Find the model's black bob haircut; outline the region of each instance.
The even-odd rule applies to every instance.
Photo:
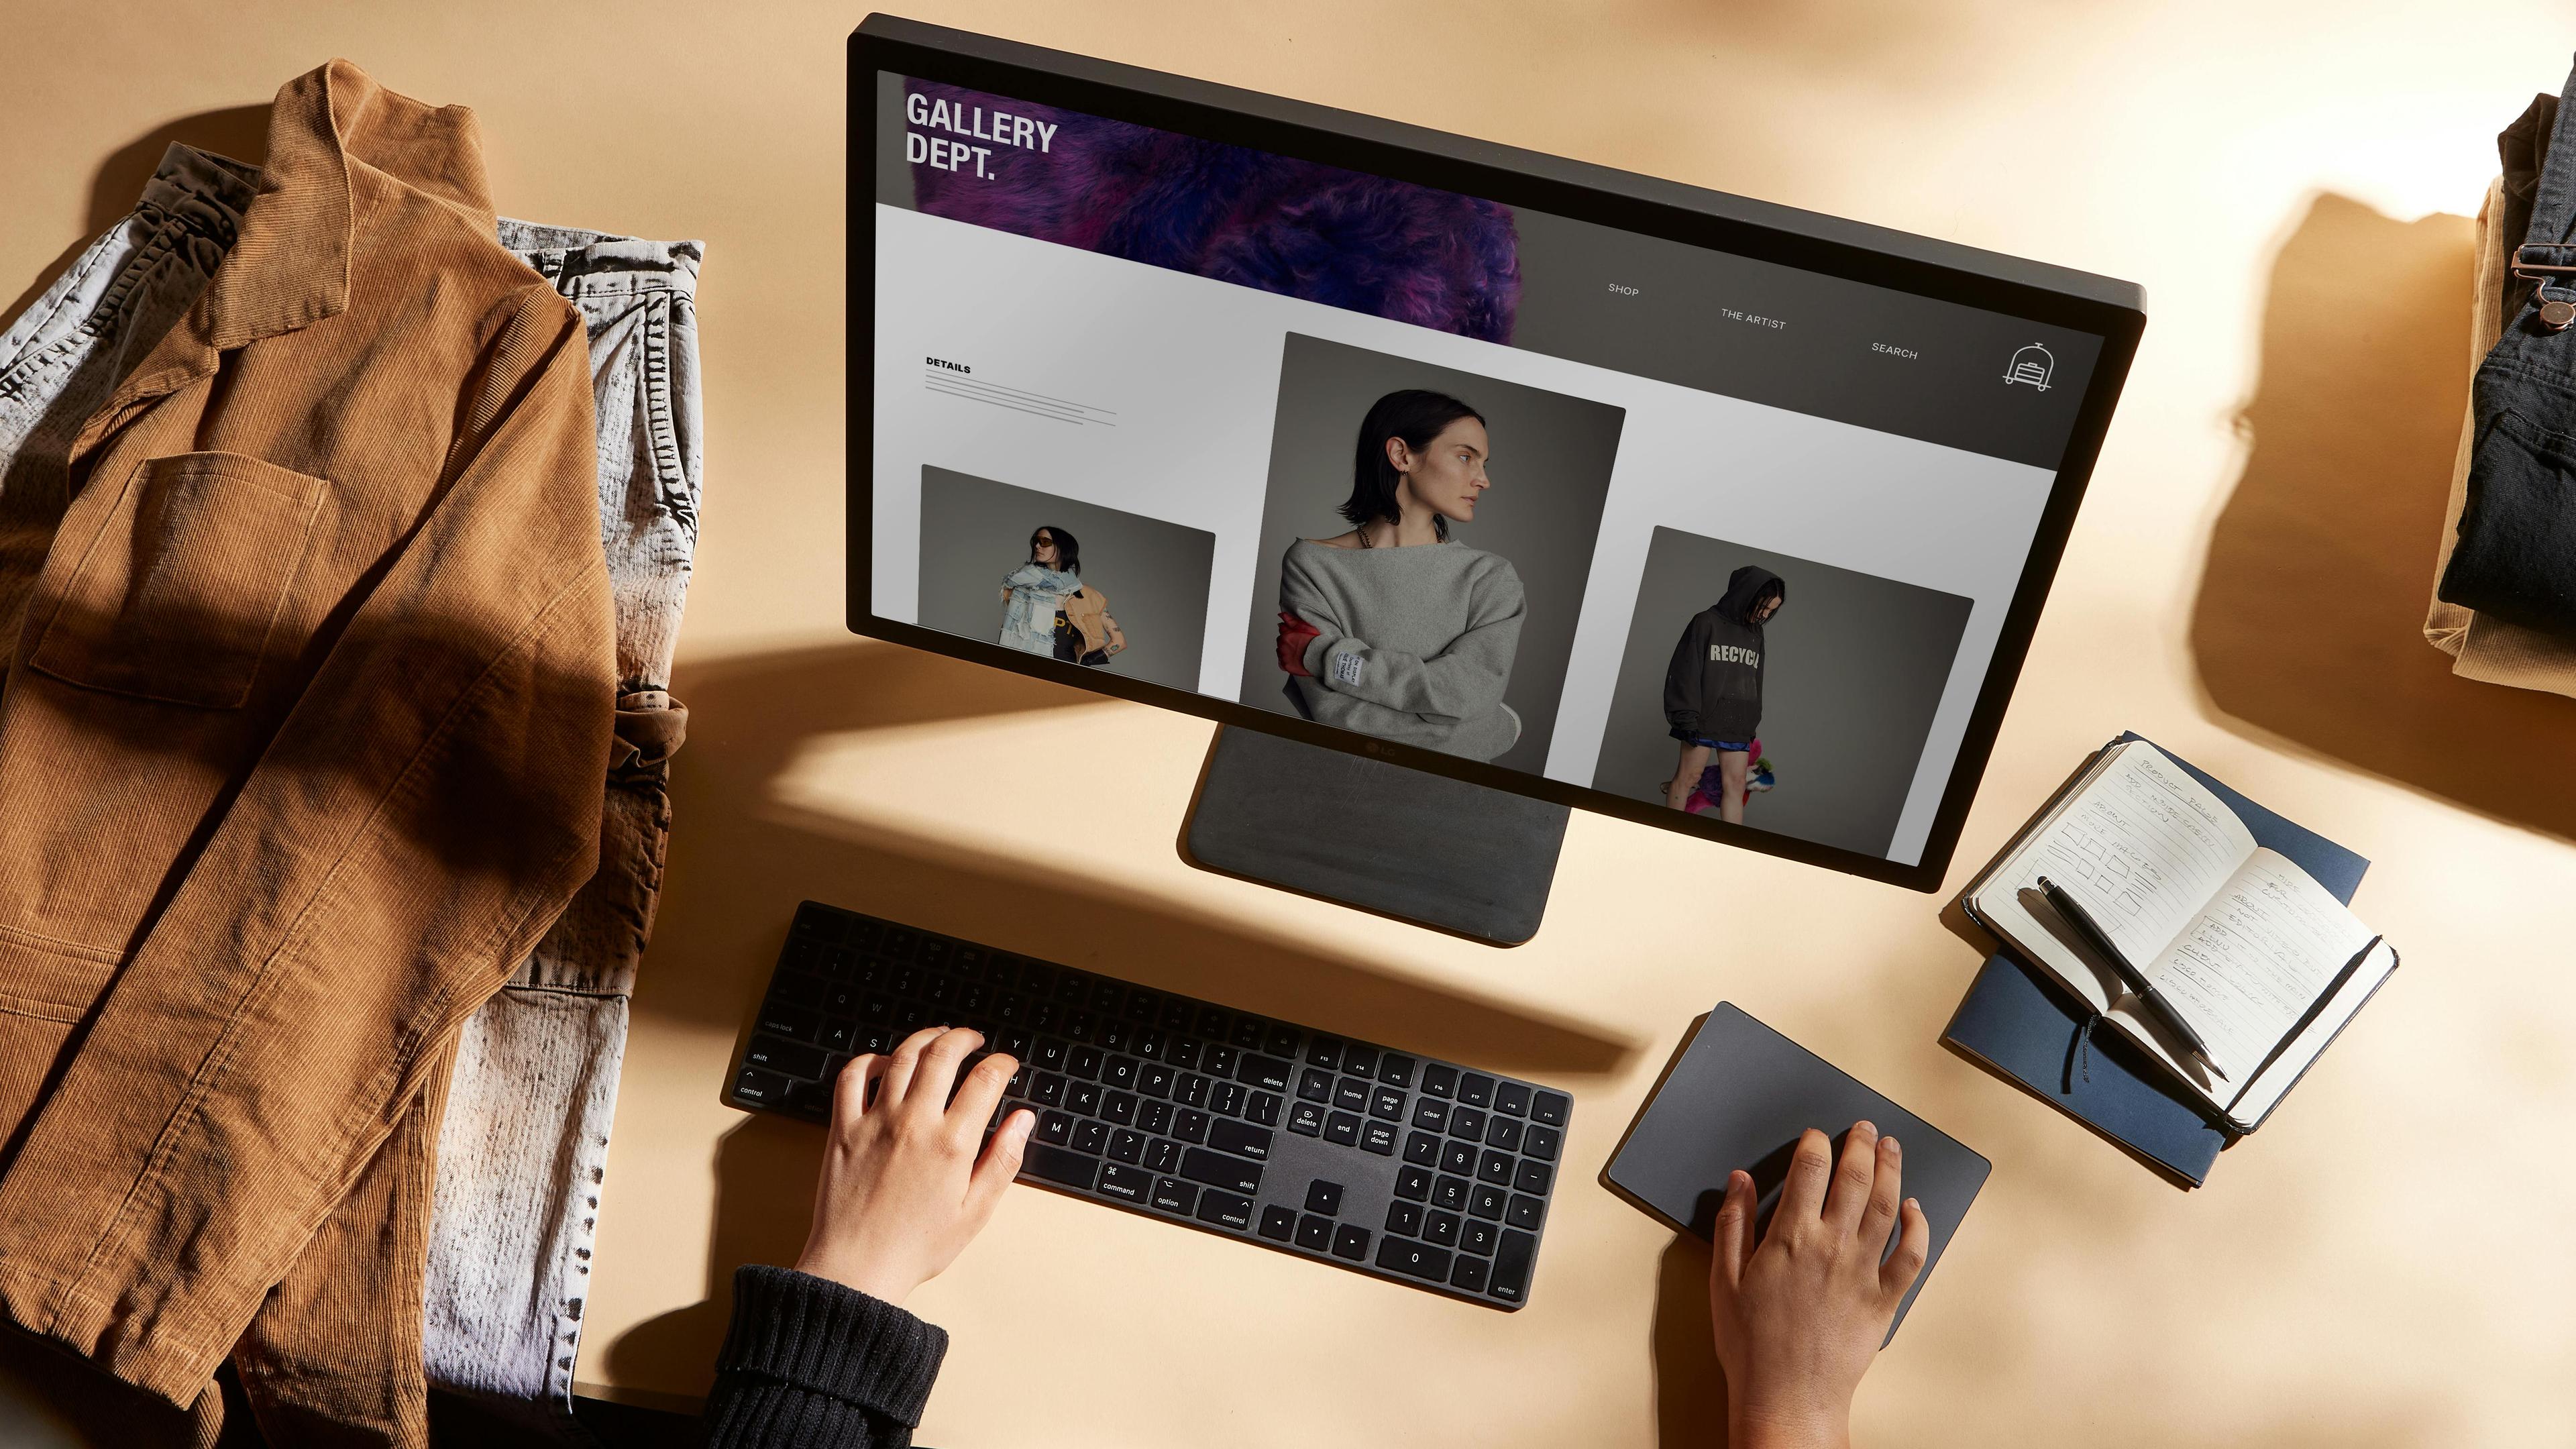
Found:
[[[1402,476],[1388,458],[1385,442],[1400,437],[1411,451],[1422,452],[1449,425],[1468,417],[1485,424],[1485,417],[1472,406],[1448,394],[1422,389],[1406,389],[1384,395],[1373,404],[1362,422],[1356,443],[1353,493],[1339,511],[1356,528],[1378,520],[1397,521],[1401,518],[1395,495]],[[1435,530],[1442,539],[1447,537],[1446,518],[1434,517]]]

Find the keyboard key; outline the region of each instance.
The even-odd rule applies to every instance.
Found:
[[[1267,1030],[1264,1041],[1264,1045],[1269,1054],[1276,1057],[1294,1059],[1301,1033],[1297,1028],[1284,1024],[1273,1024]]]
[[[1335,1256],[1354,1261],[1364,1261],[1372,1234],[1367,1230],[1356,1225],[1345,1223],[1338,1228],[1335,1234],[1332,1251]]]
[[[1390,1156],[1396,1151],[1396,1130],[1392,1125],[1382,1122],[1371,1121],[1366,1123],[1362,1131],[1359,1144],[1363,1150],[1379,1156]]]
[[[1189,1148],[1184,1153],[1179,1175],[1197,1182],[1243,1194],[1257,1193],[1261,1182],[1261,1168],[1234,1157],[1202,1148]]]
[[[1276,1056],[1269,1056],[1256,1053],[1246,1053],[1241,1057],[1235,1073],[1237,1080],[1261,1090],[1284,1093],[1289,1089],[1290,1063]]]
[[[1471,1185],[1466,1179],[1450,1176],[1441,1176],[1436,1180],[1430,1201],[1438,1207],[1452,1212],[1464,1210]]]
[[[1337,1039],[1319,1035],[1309,1039],[1305,1061],[1329,1074],[1338,1066],[1343,1044]]]
[[[1406,1166],[1399,1170],[1394,1190],[1396,1197],[1417,1201],[1423,1200],[1428,1196],[1432,1183],[1432,1174],[1420,1167]]]
[[[1103,1098],[1103,1089],[1096,1083],[1075,1080],[1068,1085],[1065,1104],[1068,1109],[1085,1116],[1097,1115]]]
[[[1364,1078],[1373,1077],[1378,1055],[1375,1048],[1354,1044],[1344,1047],[1342,1054],[1342,1069],[1345,1073]]]
[[[1334,1224],[1329,1218],[1309,1214],[1300,1219],[1297,1226],[1295,1241],[1299,1247],[1320,1252],[1329,1250]]]
[[[1516,1117],[1523,1117],[1528,1114],[1532,1089],[1521,1083],[1505,1081],[1499,1084],[1496,1090],[1494,1102],[1495,1110]]]
[[[920,933],[910,928],[896,926],[887,931],[879,948],[886,956],[902,961],[911,957],[920,939]]]
[[[1238,1230],[1245,1230],[1251,1225],[1252,1199],[1212,1188],[1203,1191],[1195,1216],[1199,1220]]]
[[[1443,1171],[1461,1175],[1473,1173],[1477,1158],[1477,1149],[1474,1143],[1454,1140],[1444,1143],[1440,1165]]]
[[[1436,1097],[1450,1098],[1455,1095],[1458,1073],[1456,1069],[1447,1065],[1433,1064],[1423,1069],[1422,1090]]]
[[[1195,1028],[1198,1035],[1212,1040],[1224,1038],[1230,1026],[1230,1017],[1222,1009],[1212,1006],[1202,1006],[1198,1009]]]
[[[1100,1111],[1101,1115],[1110,1121],[1121,1126],[1134,1125],[1138,1100],[1133,1094],[1117,1091],[1110,1091],[1103,1094]]]
[[[1466,1105],[1479,1108],[1489,1107],[1492,1103],[1492,1096],[1496,1083],[1494,1078],[1479,1073],[1467,1073],[1461,1077],[1457,1100]]]
[[[1177,1170],[1183,1145],[1169,1139],[1159,1138],[1150,1143],[1146,1152],[1145,1165],[1157,1173],[1168,1173]]]
[[[1382,1241],[1376,1260],[1378,1267],[1434,1282],[1445,1282],[1451,1270],[1452,1255],[1447,1251],[1427,1244],[1391,1237]]]
[[[1125,1016],[1143,1028],[1159,1031],[1151,1025],[1159,1019],[1161,1002],[1155,993],[1140,989],[1130,991],[1125,1008]]]
[[[1524,1133],[1521,1151],[1527,1155],[1551,1162],[1557,1157],[1561,1139],[1560,1133],[1555,1128],[1533,1124]]]
[[[1551,1092],[1541,1091],[1536,1093],[1532,1103],[1530,1115],[1536,1122],[1560,1128],[1565,1125],[1570,1101],[1565,1095]]]
[[[1496,1186],[1507,1186],[1511,1180],[1514,1162],[1510,1154],[1488,1149],[1481,1154],[1477,1169],[1477,1176],[1480,1182]]]
[[[1104,1055],[1098,1048],[1086,1045],[1078,1045],[1071,1048],[1065,1070],[1073,1076],[1087,1080],[1096,1079],[1099,1074]]]
[[[1426,1096],[1416,1101],[1412,1120],[1414,1126],[1436,1133],[1446,1131],[1450,1109],[1440,1101]]]
[[[1040,1142],[1032,1142],[1025,1150],[1021,1170],[1022,1174],[1085,1190],[1090,1189],[1101,1164],[1094,1159]]]
[[[1172,1130],[1174,1135],[1186,1143],[1197,1144],[1204,1143],[1213,1121],[1207,1113],[1184,1107],[1178,1112]]]
[[[1274,1094],[1256,1092],[1252,1096],[1245,1113],[1247,1119],[1261,1126],[1276,1126],[1284,1098]]]
[[[845,1018],[834,1018],[823,1023],[819,1040],[827,1050],[846,1053],[854,1052],[859,1029],[857,1023]]]
[[[1443,1246],[1454,1247],[1459,1243],[1462,1221],[1455,1213],[1433,1209],[1427,1212],[1422,1236],[1429,1241]]]
[[[1326,1141],[1342,1146],[1356,1146],[1363,1119],[1350,1113],[1336,1112],[1328,1116],[1323,1135]]]
[[[1109,1124],[1095,1119],[1079,1122],[1075,1128],[1071,1145],[1074,1150],[1090,1155],[1097,1155],[1104,1151],[1110,1129]]]
[[[1137,1126],[1141,1130],[1151,1134],[1162,1134],[1169,1131],[1173,1109],[1169,1102],[1150,1100],[1144,1102],[1138,1114]]]
[[[1184,998],[1172,997],[1166,998],[1159,1017],[1160,1025],[1167,1031],[1177,1032],[1187,1029],[1192,1019],[1193,1005]]]
[[[1518,1164],[1514,1185],[1520,1192],[1543,1195],[1547,1192],[1552,1178],[1552,1168],[1538,1161],[1524,1160]]]
[[[1258,1050],[1262,1043],[1266,1023],[1261,1018],[1250,1016],[1239,1016],[1235,1020],[1227,1038],[1235,1047],[1247,1050]]]
[[[1416,1203],[1401,1201],[1390,1203],[1385,1223],[1385,1230],[1389,1233],[1411,1236],[1419,1234],[1422,1220],[1422,1210]]]
[[[1487,1259],[1462,1255],[1455,1260],[1450,1281],[1452,1285],[1468,1292],[1481,1294],[1485,1290],[1490,1272],[1490,1265]]]
[[[814,1047],[765,1035],[756,1035],[747,1046],[744,1058],[745,1063],[801,1078],[814,1079],[822,1074],[824,1052]]]
[[[1103,1018],[1093,1039],[1106,1051],[1114,1053],[1127,1053],[1134,1051],[1136,1030],[1130,1023],[1112,1018]]]
[[[733,1088],[733,1095],[737,1101],[760,1106],[784,1106],[788,1079],[778,1073],[757,1067],[746,1067],[739,1073]]]
[[[1211,1084],[1207,1077],[1194,1073],[1186,1073],[1179,1079],[1173,1099],[1187,1107],[1198,1108],[1207,1106]]]
[[[1049,1111],[1042,1114],[1039,1125],[1034,1135],[1038,1142],[1062,1146],[1069,1144],[1075,1120],[1070,1114],[1060,1111]]]
[[[1290,1111],[1287,1127],[1290,1132],[1312,1137],[1320,1135],[1323,1128],[1324,1110],[1313,1103],[1300,1101]]]
[[[1137,1089],[1149,1097],[1163,1098],[1169,1095],[1177,1074],[1168,1064],[1148,1061],[1142,1066],[1137,1075]]]
[[[819,1030],[821,1018],[813,1012],[800,1006],[766,1002],[756,1020],[756,1027],[760,1031],[795,1040],[812,1040]]]
[[[1215,1112],[1230,1116],[1240,1116],[1249,1094],[1246,1088],[1231,1082],[1215,1084],[1210,1095],[1209,1106]]]
[[[1196,1038],[1180,1037],[1174,1040],[1165,1057],[1175,1068],[1185,1072],[1194,1072],[1199,1067],[1202,1044]]]
[[[1485,1140],[1488,1146],[1511,1152],[1518,1149],[1523,1130],[1523,1123],[1510,1118],[1498,1116],[1490,1118]]]
[[[1481,1184],[1471,1188],[1468,1209],[1473,1215],[1491,1220],[1500,1218],[1506,1205],[1507,1193],[1501,1188]]]
[[[1143,1202],[1151,1195],[1153,1175],[1141,1169],[1113,1162],[1103,1166],[1096,1189],[1103,1194],[1131,1202]]]
[[[1330,1216],[1338,1216],[1344,1188],[1342,1184],[1318,1178],[1311,1181],[1306,1196],[1305,1211]]]
[[[1297,1087],[1297,1095],[1302,1100],[1322,1103],[1331,1100],[1333,1079],[1331,1075],[1323,1070],[1311,1068],[1301,1072]]]
[[[1461,1105],[1452,1111],[1449,1124],[1450,1135],[1474,1142],[1482,1140],[1487,1119],[1484,1112]]]
[[[1033,1064],[1046,1071],[1060,1071],[1065,1069],[1070,1044],[1059,1038],[1045,1037],[1039,1039],[1032,1055]]]
[[[1416,1063],[1414,1058],[1392,1053],[1382,1056],[1379,1062],[1376,1079],[1381,1083],[1399,1088],[1410,1088]]]
[[[1534,1232],[1541,1226],[1544,1216],[1544,1204],[1540,1199],[1524,1194],[1516,1194],[1511,1197],[1506,1210],[1506,1220],[1512,1227]]]
[[[819,1003],[829,984],[816,977],[782,972],[772,978],[770,996],[801,1006],[810,1006]]]
[[[1470,1219],[1463,1223],[1460,1246],[1463,1251],[1489,1256],[1493,1253],[1501,1230],[1496,1224]]]
[[[1369,1105],[1369,1094],[1366,1085],[1354,1079],[1342,1078],[1335,1083],[1333,1099],[1335,1106],[1354,1112],[1365,1112]]]
[[[1263,1208],[1261,1222],[1258,1232],[1263,1237],[1283,1242],[1290,1241],[1295,1233],[1297,1215],[1286,1207],[1274,1204]]]
[[[1107,1060],[1100,1080],[1113,1087],[1122,1088],[1133,1088],[1137,1085],[1139,1064],[1136,1059],[1123,1055],[1111,1055]]]
[[[1407,1163],[1426,1168],[1438,1163],[1441,1147],[1441,1139],[1427,1132],[1414,1132],[1408,1136],[1404,1149],[1404,1156]]]
[[[1219,1044],[1211,1044],[1205,1049],[1199,1068],[1214,1078],[1223,1079],[1230,1078],[1238,1062],[1238,1052],[1234,1047]]]
[[[1370,1098],[1369,1111],[1372,1116],[1388,1121],[1400,1121],[1403,1117],[1405,1094],[1400,1090],[1381,1086],[1375,1089]]]
[[[1534,1258],[1537,1239],[1527,1232],[1506,1231],[1496,1255],[1491,1279],[1487,1291],[1491,1296],[1513,1302],[1522,1301]]]
[[[1164,1060],[1169,1043],[1168,1034],[1157,1028],[1143,1028],[1137,1034],[1135,1044],[1136,1054],[1150,1063]]]
[[[1208,1130],[1208,1146],[1260,1161],[1267,1161],[1275,1138],[1272,1131],[1229,1120],[1215,1122]]]
[[[1035,1039],[1032,1033],[1022,1027],[1007,1027],[999,1035],[995,1044],[998,1051],[1026,1064]]]
[[[1105,1016],[1114,1015],[1118,1010],[1126,990],[1118,983],[1105,979],[1094,979],[1089,1005],[1091,1009]]]
[[[1111,1135],[1108,1154],[1116,1163],[1135,1164],[1142,1162],[1143,1152],[1147,1140],[1144,1135],[1131,1129],[1119,1129]]]
[[[1168,1176],[1157,1178],[1151,1199],[1152,1205],[1163,1210],[1182,1215],[1189,1215],[1196,1205],[1199,1188]]]

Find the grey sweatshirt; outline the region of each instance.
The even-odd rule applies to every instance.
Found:
[[[1489,761],[1511,747],[1520,733],[1519,719],[1502,704],[1526,608],[1522,584],[1508,560],[1458,543],[1375,549],[1339,548],[1298,540],[1288,550],[1282,562],[1281,606],[1319,629],[1303,656],[1311,677],[1290,677],[1289,691],[1309,718],[1371,736]]]

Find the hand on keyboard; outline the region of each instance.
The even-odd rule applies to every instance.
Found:
[[[1017,1172],[1036,1117],[1032,1111],[1014,1111],[978,1156],[986,1128],[1019,1064],[1006,1055],[986,1055],[959,1081],[960,1065],[984,1043],[974,1030],[931,1027],[913,1033],[889,1054],[854,1057],[841,1071],[834,1090],[829,1138],[817,1190],[812,1230],[795,1267],[899,1305],[913,1289],[942,1271],[985,1225]]]
[[[1808,1449],[1847,1445],[1851,1399],[1890,1329],[1896,1309],[1925,1264],[1929,1226],[1917,1202],[1902,1199],[1899,1145],[1865,1122],[1853,1125],[1837,1168],[1827,1136],[1810,1128],[1798,1143],[1776,1210],[1758,1246],[1754,1240],[1757,1200],[1752,1178],[1741,1170],[1731,1174],[1715,1228],[1710,1297],[1716,1346],[1728,1385],[1729,1444],[1737,1449]]]

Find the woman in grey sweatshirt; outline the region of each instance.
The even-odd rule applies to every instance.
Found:
[[[1356,454],[1353,493],[1340,512],[1355,528],[1334,538],[1294,541],[1282,561],[1279,657],[1291,699],[1308,718],[1369,735],[1480,760],[1492,760],[1519,739],[1520,718],[1503,703],[1526,606],[1520,579],[1507,559],[1447,539],[1448,523],[1469,523],[1484,489],[1490,444],[1483,417],[1463,401],[1435,392],[1407,389],[1378,399],[1361,426]]]

